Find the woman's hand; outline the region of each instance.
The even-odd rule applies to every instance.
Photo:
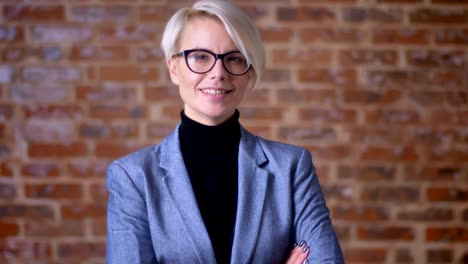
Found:
[[[295,244],[293,249],[290,254],[287,260],[286,259],[286,264],[307,264],[309,263],[307,259],[308,255],[309,255],[310,249],[307,245],[305,241],[301,241],[299,245]]]

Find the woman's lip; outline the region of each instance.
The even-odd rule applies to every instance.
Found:
[[[219,88],[201,88],[199,89],[202,93],[210,95],[219,95],[228,94],[233,91],[231,90]]]

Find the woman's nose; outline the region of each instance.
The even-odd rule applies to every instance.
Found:
[[[228,72],[225,69],[223,65],[223,63],[221,59],[217,59],[214,66],[209,73],[211,78],[219,78],[223,79],[227,76]]]

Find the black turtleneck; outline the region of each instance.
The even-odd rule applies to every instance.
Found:
[[[229,263],[230,259],[233,240],[237,203],[238,150],[241,135],[240,134],[239,113],[237,109],[233,116],[221,124],[214,126],[207,126],[199,123],[187,117],[182,110],[181,117],[182,121],[179,129],[180,145],[185,164],[193,187],[200,211],[212,243],[218,263]]]

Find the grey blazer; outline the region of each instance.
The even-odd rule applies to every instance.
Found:
[[[215,257],[209,236],[203,222],[185,166],[179,145],[178,125],[174,132],[159,144],[148,147],[115,161],[109,166],[107,174],[107,187],[110,193],[107,212],[107,263],[194,263],[207,264],[216,263]],[[242,127],[239,150],[238,203],[231,263],[264,263],[268,264],[281,263],[295,241],[305,240],[310,248],[309,263],[344,263],[343,256],[329,217],[329,211],[326,206],[309,152],[299,147],[266,140],[255,136]]]

